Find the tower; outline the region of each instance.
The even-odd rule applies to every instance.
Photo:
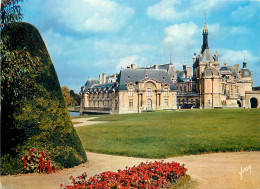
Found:
[[[202,36],[203,34],[203,42],[201,54],[203,54],[204,50],[209,48],[208,45],[208,32],[206,20],[206,9],[205,11],[205,19],[203,32]]]

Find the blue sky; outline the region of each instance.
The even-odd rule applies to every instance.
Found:
[[[191,67],[194,52],[199,53],[202,45],[202,30],[204,23],[204,13],[207,9],[207,22],[209,33],[209,46],[213,54],[217,51],[220,56],[220,64],[226,61],[228,65],[239,64],[241,68],[245,56],[249,69],[253,70],[254,86],[260,86],[260,62],[260,1],[219,0],[125,0],[30,0],[26,0],[21,5],[23,9],[24,21],[35,25],[41,33],[57,72],[61,86],[66,85],[77,93],[89,78],[98,78],[98,74],[105,72],[107,75],[120,72],[120,68],[134,63],[140,66],[169,63],[170,51],[176,68],[181,70],[184,63]]]

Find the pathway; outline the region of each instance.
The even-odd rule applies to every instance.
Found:
[[[243,152],[217,153],[197,155],[192,155],[169,158],[164,161],[175,161],[181,163],[185,163],[185,167],[188,169],[188,173],[192,179],[197,181],[198,185],[197,187],[210,189],[219,188],[223,189],[228,188],[260,188],[260,152]],[[73,168],[60,171],[54,174],[36,174],[12,176],[1,176],[1,182],[4,188],[8,189],[19,188],[33,189],[36,188],[42,189],[49,188],[59,188],[60,183],[69,184],[69,176],[72,175],[75,177],[81,175],[84,171],[90,176],[105,171],[115,171],[119,169],[123,169],[127,166],[137,165],[141,162],[152,161],[152,159],[127,157],[101,154],[87,152],[88,162]],[[241,167],[242,169],[242,178],[241,175]]]

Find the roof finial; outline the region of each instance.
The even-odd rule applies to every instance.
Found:
[[[170,64],[172,64],[171,57],[171,47],[170,50]]]
[[[206,24],[206,8],[205,10],[205,14],[204,12],[205,18],[205,26]]]
[[[203,32],[206,33],[208,32],[206,20],[206,8],[205,10],[205,14],[204,12],[205,17],[204,26]]]

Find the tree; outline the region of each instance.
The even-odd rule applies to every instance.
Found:
[[[15,174],[22,171],[22,164],[21,157],[31,148],[44,149],[50,152],[50,156],[57,164],[61,168],[74,166],[84,162],[87,160],[84,150],[70,119],[67,109],[65,105],[57,75],[46,47],[37,29],[30,24],[18,22],[21,17],[21,8],[16,4],[23,0],[1,0],[1,91],[1,103],[2,108],[1,117],[1,174]]]
[[[70,89],[66,86],[62,86],[61,88],[65,103],[67,107],[70,106],[74,106],[74,100],[71,96],[69,90]]]
[[[1,0],[1,31],[7,24],[17,22],[22,20],[23,16],[21,13],[21,8],[19,4],[17,3],[22,2],[24,1],[22,0]]]
[[[1,116],[1,131],[2,135],[1,140],[1,153],[15,155],[16,153],[13,147],[14,147],[23,140],[23,137],[18,126],[15,123],[15,114],[17,109],[18,111],[31,96],[26,94],[33,94],[29,91],[35,90],[35,88],[38,88],[33,81],[38,73],[37,67],[41,64],[37,57],[31,57],[30,53],[24,49],[11,49],[8,43],[9,39],[8,35],[4,31],[7,25],[12,25],[15,27],[17,21],[22,21],[21,7],[18,3],[24,0],[1,0],[1,105],[2,109]],[[14,136],[18,133],[17,137],[9,137]],[[8,143],[4,142],[9,139]]]
[[[70,89],[66,86],[64,86],[60,89],[62,89],[62,92],[66,106],[69,107],[79,106],[80,105],[81,97],[80,95],[75,93],[74,90],[68,90]]]
[[[78,94],[73,91],[75,90],[70,90],[70,94],[71,96],[74,100],[74,105],[76,106],[80,106],[81,98],[82,97]]]

